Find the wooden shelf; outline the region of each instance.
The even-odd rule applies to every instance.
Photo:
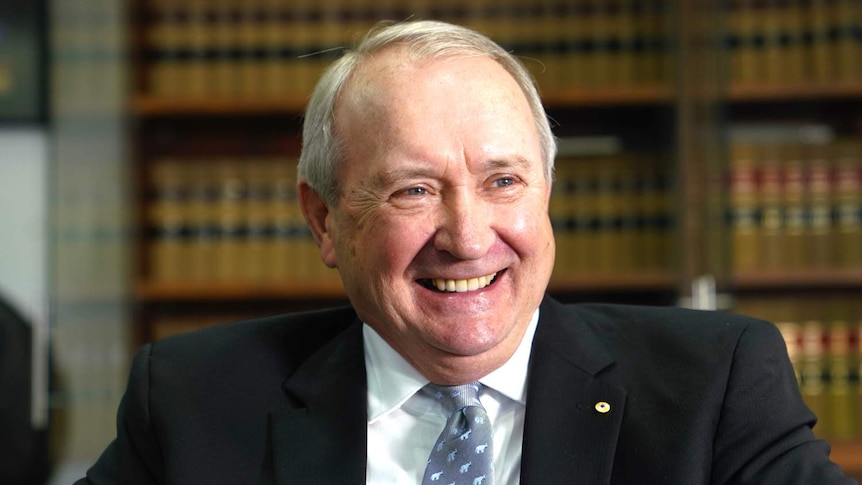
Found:
[[[543,102],[548,108],[561,107],[614,107],[660,105],[672,102],[674,98],[672,86],[662,85],[654,86],[638,86],[594,89],[572,89],[563,91],[543,93]]]
[[[298,115],[302,113],[307,101],[305,97],[261,98],[235,99],[229,98],[186,98],[182,99],[142,96],[134,100],[131,107],[132,112],[139,116],[201,116],[224,115]]]
[[[169,98],[143,95],[134,99],[130,107],[131,111],[137,116],[201,116],[224,115],[297,115],[303,112],[307,101],[306,96],[295,96],[280,98]],[[626,88],[578,89],[547,93],[542,99],[547,107],[569,107],[636,106],[669,103],[673,97],[672,90],[666,86],[638,86]]]
[[[347,298],[340,283],[289,283],[209,284],[155,284],[141,283],[136,289],[137,300],[154,302],[165,301],[243,301],[285,299],[320,299]]]
[[[549,291],[556,292],[596,292],[619,291],[623,292],[632,291],[662,291],[673,290],[677,281],[676,276],[669,272],[646,272],[618,275],[613,274],[603,275],[552,276],[549,287]]]
[[[836,462],[842,467],[846,474],[854,476],[858,476],[862,475],[862,440],[850,442],[831,442],[832,449],[830,457],[832,461]]]
[[[824,268],[820,269],[783,269],[754,271],[739,273],[732,277],[732,284],[735,290],[793,289],[822,289],[856,287],[862,288],[862,268],[847,269],[835,268]]]
[[[813,85],[809,84],[795,85],[775,85],[731,86],[728,92],[728,96],[731,102],[782,102],[787,101],[856,99],[862,100],[862,81],[829,85]]]

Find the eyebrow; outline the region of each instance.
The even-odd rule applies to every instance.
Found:
[[[415,166],[395,167],[378,173],[373,176],[370,182],[374,187],[389,187],[400,183],[405,180],[429,178],[438,178],[439,174],[432,168],[420,165]],[[485,173],[515,168],[522,170],[529,170],[531,163],[526,157],[517,155],[506,157],[491,158],[483,162],[479,167],[479,173]]]

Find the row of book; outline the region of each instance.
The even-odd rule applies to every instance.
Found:
[[[775,322],[784,337],[790,359],[793,365],[803,398],[818,417],[818,422],[814,429],[816,435],[822,438],[837,441],[849,441],[862,438],[862,369],[862,305],[857,297],[840,295],[829,297],[801,298],[793,297],[758,299],[740,302],[738,311]]]
[[[315,283],[324,285],[338,282],[337,274],[322,264],[315,244],[299,210],[295,187],[296,160],[284,158],[202,160],[201,159],[166,158],[153,161],[151,175],[151,198],[146,211],[149,226],[147,279],[154,283],[197,283],[202,284],[249,283]]]
[[[672,185],[666,159],[656,154],[642,154],[620,151],[610,154],[558,158],[556,162],[556,176],[550,202],[549,211],[555,232],[557,251],[554,276],[564,280],[566,276],[610,276],[642,272],[655,273],[670,269],[673,239],[674,211]]]
[[[320,262],[315,244],[298,208],[295,186],[296,160],[275,157],[255,159],[219,159],[160,158],[151,163],[147,215],[147,279],[155,283],[206,282],[337,282],[337,275]],[[561,158],[556,163],[556,178],[549,209],[557,240],[556,277],[627,274],[639,271],[657,271],[669,269],[673,226],[672,191],[662,156],[628,153]]]
[[[324,2],[251,1],[227,0],[216,2],[177,0],[150,0],[144,9],[142,58],[145,75],[143,92],[154,97],[211,97],[244,98],[306,96],[323,69],[378,21],[427,18],[445,20],[473,27],[495,39],[525,61],[546,93],[569,88],[651,86],[669,82],[670,41],[668,35],[670,21],[665,3],[659,0],[580,0],[572,2],[550,2],[543,0],[521,0],[465,2],[445,1],[396,2],[381,0],[354,2],[331,0]]]
[[[728,0],[728,33],[725,41],[730,57],[731,83],[738,86],[796,86],[851,83],[862,80],[862,67],[858,61],[862,56],[862,2],[855,0]]]
[[[732,142],[729,175],[730,200],[728,217],[732,238],[733,269],[740,272],[774,269],[827,268],[862,269],[862,142],[856,138],[806,141],[799,129],[790,127],[764,132],[765,138],[738,139]]]

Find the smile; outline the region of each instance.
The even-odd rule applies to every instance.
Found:
[[[429,289],[438,291],[451,293],[456,292],[460,293],[463,292],[475,291],[486,287],[492,284],[499,273],[493,273],[488,275],[475,278],[463,279],[447,279],[441,278],[425,279],[419,280],[420,284]]]

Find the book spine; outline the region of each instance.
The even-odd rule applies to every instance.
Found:
[[[792,142],[782,144],[779,148],[779,156],[783,181],[781,185],[782,197],[781,211],[784,219],[782,240],[779,244],[783,253],[781,268],[803,268],[810,264],[811,236],[808,215],[808,203],[805,197],[806,187],[805,160],[799,143]]]
[[[160,283],[173,283],[181,281],[187,277],[187,238],[189,221],[187,206],[188,180],[184,175],[184,168],[177,159],[160,159],[155,162],[152,168],[150,184],[153,196],[148,208],[148,221],[151,228],[152,236],[148,243],[148,280]]]
[[[754,84],[757,79],[756,75],[758,66],[755,54],[755,41],[756,25],[751,4],[748,0],[735,0],[730,2],[728,21],[728,38],[725,42],[729,49],[730,81],[733,86],[748,86]]]
[[[812,144],[807,152],[808,174],[806,188],[806,203],[808,209],[809,246],[807,251],[808,259],[806,266],[814,268],[826,268],[836,266],[838,257],[835,251],[835,231],[832,214],[833,195],[831,191],[832,187],[832,161],[830,155],[830,146],[823,144]]]
[[[836,245],[834,252],[837,256],[837,265],[846,268],[862,268],[862,147],[857,139],[851,140],[841,140],[835,144],[835,168],[832,184],[834,188],[833,208],[836,230]]]
[[[782,204],[782,166],[778,145],[772,141],[761,146],[762,154],[758,159],[759,165],[759,186],[758,190],[759,212],[759,238],[760,244],[758,250],[760,261],[759,268],[764,269],[774,269],[784,267],[786,259],[786,251],[783,245],[783,238],[785,226],[785,217]]]
[[[858,0],[834,0],[832,7],[832,35],[834,39],[835,77],[834,81],[840,85],[862,80],[862,68],[859,61],[862,56],[860,45],[862,24],[862,9]]]
[[[830,0],[810,0],[809,23],[808,28],[810,32],[811,42],[809,62],[812,82],[819,85],[830,83],[834,78],[833,72],[835,61],[833,57],[834,51],[830,30]]]
[[[825,392],[826,382],[824,378],[825,330],[822,322],[817,320],[808,320],[802,323],[800,374],[800,389],[804,401],[816,416],[822,417],[826,411]],[[819,435],[824,434],[829,435],[825,428],[814,431]]]
[[[157,97],[174,97],[182,94],[184,82],[183,73],[185,62],[182,57],[182,53],[187,47],[187,41],[183,16],[183,8],[178,0],[158,0],[150,3],[149,13],[153,19],[153,23],[146,32],[145,48],[147,53],[154,58],[146,65],[144,92]]]
[[[571,213],[573,176],[576,160],[566,157],[558,157],[555,163],[555,179],[549,203],[549,215],[555,235],[556,247],[554,270],[554,279],[563,280],[568,276],[574,273],[572,269],[572,254],[576,249],[572,241],[571,220]]]
[[[825,409],[822,417],[825,421],[824,426],[829,439],[846,441],[855,438],[857,429],[856,402],[856,394],[851,374],[852,359],[851,352],[850,328],[845,320],[835,320],[829,323],[827,331],[828,355],[826,362],[826,386]]]
[[[732,249],[732,267],[735,272],[753,271],[758,268],[760,259],[759,250],[759,222],[757,202],[757,184],[755,168],[756,147],[749,143],[737,141],[731,147],[730,173],[729,177],[730,201],[730,210],[729,219]]]

